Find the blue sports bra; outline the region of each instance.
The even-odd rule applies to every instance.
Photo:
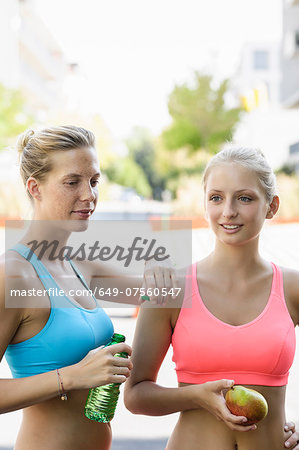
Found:
[[[91,310],[78,306],[71,301],[66,295],[60,296],[51,293],[61,289],[43,263],[38,259],[36,255],[31,253],[30,261],[34,268],[44,287],[48,292],[51,308],[50,315],[46,324],[41,331],[31,338],[19,343],[8,345],[5,356],[14,378],[25,377],[46,372],[77,363],[86,356],[89,351],[95,348],[108,343],[111,339],[114,329],[110,318],[98,305],[97,301],[94,296],[95,308]],[[20,243],[10,249],[15,251],[28,260],[31,249]],[[69,261],[75,273],[86,289],[90,290],[82,275],[70,260]]]

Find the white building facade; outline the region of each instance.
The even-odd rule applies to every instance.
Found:
[[[284,0],[283,13],[283,38],[281,52],[281,70],[282,74],[281,85],[281,102],[284,107],[294,111],[299,111],[299,0]],[[299,175],[299,131],[290,144],[289,149],[289,154],[288,163],[295,168],[296,171]],[[299,128],[299,119],[297,123],[297,128]]]
[[[234,78],[235,89],[244,108],[247,112],[244,116],[234,135],[234,140],[239,143],[261,148],[272,166],[277,169],[284,165],[294,166],[299,172],[299,44],[299,0],[283,0],[282,31],[282,37],[281,42],[261,42],[251,43],[245,46],[241,55],[239,68]]]
[[[284,0],[283,11],[283,36],[281,50],[281,101],[284,106],[290,108],[299,108],[299,0]]]
[[[55,107],[62,93],[63,84],[68,68],[68,64],[62,50],[35,11],[33,0],[1,0],[0,5],[0,57],[2,62],[0,70],[0,82],[9,88],[21,89],[26,98],[26,103],[38,119],[43,120],[48,113]]]

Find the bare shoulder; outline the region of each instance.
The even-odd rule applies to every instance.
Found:
[[[0,255],[0,277],[1,295],[2,307],[5,302],[5,296],[7,298],[7,286],[17,286],[26,289],[28,281],[34,277],[36,278],[36,274],[31,264],[18,254],[17,253],[8,251]]]
[[[299,297],[299,274],[299,270],[296,270],[291,268],[281,267],[281,268],[283,275],[284,289],[289,292],[289,293]]]
[[[23,318],[23,308],[9,308],[9,299],[7,296],[6,283],[7,273],[6,275],[7,265],[7,259],[5,254],[0,256],[0,361],[5,351],[7,346],[11,341],[17,330]]]
[[[22,276],[25,278],[28,276],[37,275],[32,265],[22,256],[18,253],[13,251],[7,251],[0,256],[0,263],[3,268],[5,276]]]
[[[15,314],[19,313],[23,318],[26,308],[32,308],[35,296],[28,295],[28,292],[33,289],[41,289],[43,286],[32,264],[16,252],[12,251],[8,251],[0,256],[1,278],[1,296],[7,310],[6,313]],[[44,297],[38,297],[39,307]],[[46,304],[47,307],[48,302]]]
[[[140,318],[141,328],[147,326],[148,323],[151,323],[151,327],[164,333],[168,333],[172,334],[182,307],[187,307],[191,305],[192,293],[192,266],[187,266],[174,271],[172,276],[175,277],[175,286],[177,287],[171,289],[173,294],[172,298],[168,299],[166,303],[162,306],[142,304]]]
[[[135,343],[140,343],[140,339],[148,340],[152,343],[157,342],[160,346],[162,341],[168,346],[171,340],[174,327],[173,324],[174,317],[178,315],[180,310],[179,308],[157,304],[143,303],[139,310],[135,332]]]

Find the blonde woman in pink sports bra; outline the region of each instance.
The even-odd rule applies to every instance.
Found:
[[[274,173],[259,150],[229,146],[213,157],[206,168],[203,178],[206,216],[215,235],[215,246],[213,251],[204,259],[192,265],[188,272],[192,283],[181,282],[183,303],[181,308],[141,308],[135,334],[132,357],[133,369],[125,388],[125,404],[132,413],[150,415],[165,415],[180,411],[180,416],[167,445],[167,450],[277,450],[285,448],[299,449],[297,432],[291,436],[285,425],[285,397],[287,381],[295,350],[295,336],[294,327],[299,323],[299,272],[286,268],[281,268],[271,262],[264,260],[259,253],[259,236],[265,219],[273,219],[279,206]],[[232,415],[226,407],[224,397],[226,390],[235,383],[253,388],[263,394],[268,402],[269,410],[267,417],[256,425],[246,425],[246,418]],[[163,387],[156,384],[157,374],[170,344],[173,348],[173,355],[178,381],[178,388]]]

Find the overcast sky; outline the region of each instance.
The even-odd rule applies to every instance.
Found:
[[[86,94],[91,108],[101,114],[115,136],[123,137],[129,134],[133,125],[145,125],[157,134],[169,121],[167,110],[167,97],[175,83],[191,80],[193,71],[202,69],[212,71],[219,79],[231,75],[238,64],[240,50],[245,42],[278,41],[281,35],[281,0],[104,0],[36,0],[37,7],[44,20],[63,49],[69,61],[79,63],[88,89]]]

